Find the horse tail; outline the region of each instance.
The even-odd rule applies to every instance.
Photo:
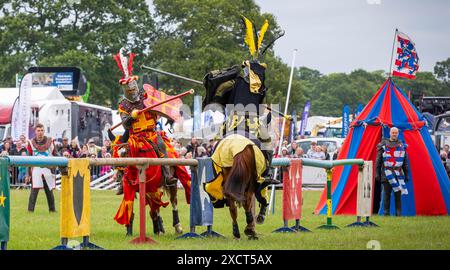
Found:
[[[244,202],[246,198],[245,196],[245,192],[254,192],[255,188],[256,170],[256,165],[254,151],[252,145],[247,145],[240,153],[234,156],[233,160],[233,164],[228,175],[227,179],[225,179],[224,187],[223,192],[226,197],[230,197],[238,202]]]

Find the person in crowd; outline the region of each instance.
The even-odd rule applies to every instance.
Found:
[[[107,152],[107,148],[106,146],[102,146],[101,149],[101,151],[99,152],[97,157],[100,158],[105,158],[107,154],[109,154],[108,150]]]
[[[103,143],[103,147],[106,147],[106,152],[111,154],[112,153],[111,140],[110,140],[107,138],[106,138]]]
[[[81,150],[76,139],[73,139],[70,144],[70,146],[68,150],[70,154],[73,158],[78,158],[81,154]]]
[[[390,129],[390,139],[384,139],[377,145],[376,174],[375,180],[381,183],[383,188],[384,208],[384,215],[389,217],[390,213],[391,192],[394,191],[396,215],[400,217],[402,208],[401,203],[401,196],[409,193],[406,188],[406,184],[408,181],[408,157],[406,151],[407,145],[403,143],[398,139],[399,131],[395,126]]]
[[[102,166],[100,170],[100,176],[102,176],[108,173],[112,170],[112,166],[110,165],[104,165],[106,166]],[[105,158],[111,158],[111,154],[110,153],[106,153],[104,157]]]
[[[101,151],[101,147],[97,146],[95,143],[94,139],[90,138],[92,139],[89,139],[87,146],[88,144],[88,151],[90,156],[94,155],[97,156],[98,156],[99,152]]]
[[[206,150],[205,147],[201,146],[198,146],[196,149],[196,158],[203,157],[207,157],[208,155]]]
[[[312,158],[313,154],[314,153],[316,152],[317,142],[313,141],[312,140],[310,147],[310,148],[307,152],[307,154],[308,158]]]
[[[326,145],[322,145],[321,148],[322,152],[324,153],[325,157],[324,159],[326,160],[330,160],[330,154],[328,152],[328,147]]]
[[[300,147],[297,147],[295,152],[293,156],[293,158],[304,158],[307,156],[304,154],[304,150]]]
[[[325,160],[326,157],[324,152],[323,151],[321,146],[317,145],[314,147],[314,151],[311,155],[310,158],[315,159],[321,160]]]
[[[336,151],[333,153],[332,160],[337,160],[338,157],[341,150],[341,147],[337,147]]]
[[[18,175],[17,180],[18,178],[18,184],[21,186],[23,186],[25,183],[27,175],[27,167],[23,166],[19,166],[17,170],[18,171]],[[28,156],[28,152],[26,151],[21,151],[20,154],[22,156]]]
[[[57,148],[57,152],[58,156],[63,156],[63,153],[67,151],[69,151],[70,146],[69,141],[67,137],[64,137],[62,140],[62,144],[60,144]]]
[[[11,143],[9,141],[5,141],[3,145],[3,149],[1,151],[0,156],[4,156],[11,155],[13,152],[13,148],[12,150]]]
[[[34,212],[35,207],[39,190],[43,188],[45,192],[50,213],[51,212],[56,212],[54,195],[53,194],[53,190],[56,186],[54,173],[48,168],[34,167],[28,169],[28,175],[26,179],[27,185],[31,179],[32,186],[29,199],[28,208],[28,212]],[[43,124],[38,123],[35,128],[36,137],[32,138],[28,143],[27,146],[28,153],[32,156],[40,157],[53,156],[57,155],[53,138],[45,136],[45,129]]]
[[[79,158],[88,158],[90,156],[88,147],[87,145],[83,145],[81,148],[81,152],[80,153]]]
[[[19,140],[16,142],[16,146],[14,150],[12,150],[11,155],[19,155],[21,156],[24,151],[27,156],[28,154],[28,152],[26,148],[26,144],[23,144],[21,140]]]
[[[281,158],[290,158],[290,155],[287,147],[283,147],[282,150],[281,154]]]
[[[443,149],[447,155],[447,159],[450,159],[450,146],[447,144],[445,144]]]
[[[187,152],[191,152],[193,154],[193,158],[197,157],[194,155],[198,152],[196,150],[197,148],[198,146],[199,148],[199,143],[197,139],[198,138],[193,137],[191,140],[191,142],[186,146]]]
[[[288,148],[288,151],[290,155],[294,155],[298,147],[297,141],[296,143],[294,140]]]

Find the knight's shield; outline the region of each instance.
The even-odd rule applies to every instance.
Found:
[[[83,211],[83,200],[84,182],[84,178],[81,176],[79,170],[76,175],[73,179],[73,207],[76,220],[78,224],[79,225],[81,224],[80,223]]]

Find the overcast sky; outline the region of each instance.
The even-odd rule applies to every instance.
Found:
[[[388,71],[394,32],[396,28],[408,35],[415,43],[420,61],[420,71],[432,71],[436,62],[444,60],[450,57],[450,0],[434,0],[430,1],[410,0],[283,0],[255,0],[260,7],[262,12],[275,14],[278,24],[286,31],[285,36],[278,40],[274,48],[275,54],[281,57],[287,64],[291,66],[293,49],[297,47],[296,66],[304,66],[316,69],[325,74],[336,72],[349,72],[358,68],[362,68],[370,71],[383,69]]]

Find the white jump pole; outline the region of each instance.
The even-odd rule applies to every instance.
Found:
[[[288,111],[289,101],[290,97],[290,93],[292,84],[294,68],[297,49],[294,49],[293,54],[291,69],[288,87],[286,100],[284,112],[284,115],[287,115]],[[282,146],[286,121],[286,120],[285,116],[283,119],[282,126],[280,134],[280,138],[279,142],[277,155],[280,156],[282,151],[281,152]],[[275,185],[272,185],[272,187],[269,202],[269,213],[272,206],[272,212],[274,215],[275,207],[274,201],[275,197]],[[274,179],[277,179],[278,169],[276,166],[274,174]]]

